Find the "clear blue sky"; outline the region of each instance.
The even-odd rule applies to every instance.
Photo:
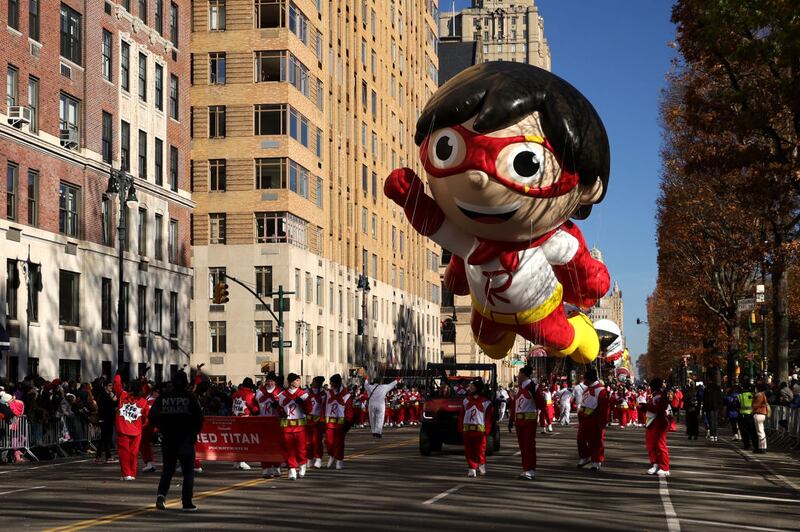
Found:
[[[674,27],[670,22],[671,0],[619,0],[612,2],[549,0],[536,0],[544,22],[544,30],[552,54],[552,71],[575,86],[593,103],[605,124],[611,144],[611,176],[605,201],[595,207],[590,218],[579,223],[589,246],[596,246],[602,251],[613,280],[618,282],[623,293],[625,308],[625,330],[631,354],[635,358],[647,350],[647,326],[635,324],[638,317],[646,321],[646,299],[654,288],[656,278],[655,209],[660,171],[661,132],[658,123],[658,103],[674,51],[667,45],[674,37]],[[447,0],[440,0],[440,11],[449,11],[453,3]],[[456,10],[471,6],[469,0],[455,1]]]

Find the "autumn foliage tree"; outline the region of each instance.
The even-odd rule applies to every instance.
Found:
[[[662,109],[665,131],[664,170],[659,208],[659,284],[667,291],[682,279],[684,296],[699,298],[724,327],[730,354],[735,351],[736,299],[753,293],[749,285],[760,264],[769,272],[772,289],[773,348],[779,380],[788,375],[789,315],[787,308],[789,271],[795,259],[800,226],[800,20],[796,1],[782,0],[677,0],[671,17],[677,28],[677,47],[681,55]]]

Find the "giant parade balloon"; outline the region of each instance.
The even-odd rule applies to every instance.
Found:
[[[395,169],[385,181],[384,193],[401,207],[414,229],[453,253],[445,274],[445,286],[455,294],[472,296],[471,327],[478,346],[496,360],[508,356],[517,336],[547,347],[549,354],[588,364],[599,352],[598,336],[590,320],[582,312],[565,313],[564,302],[587,309],[609,290],[609,274],[603,263],[591,257],[580,230],[571,219],[584,219],[605,195],[609,177],[609,143],[603,124],[590,102],[566,81],[547,71],[528,64],[509,62],[487,62],[468,68],[444,84],[430,99],[417,122],[415,139],[431,196],[427,194],[425,185],[411,168]]]

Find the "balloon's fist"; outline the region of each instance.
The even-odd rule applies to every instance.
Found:
[[[418,187],[422,187],[422,182],[412,169],[408,168],[400,168],[392,171],[386,180],[384,186],[384,192],[387,197],[400,205],[404,205],[414,189]]]

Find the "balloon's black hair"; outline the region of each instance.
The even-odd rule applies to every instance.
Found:
[[[592,185],[599,177],[604,187],[599,203],[606,193],[610,170],[610,151],[608,138],[604,126],[592,104],[573,86],[549,71],[524,63],[494,61],[479,64],[466,69],[445,83],[428,102],[417,122],[415,140],[418,146],[434,130],[463,123],[475,116],[474,129],[480,133],[487,133],[507,127],[538,111],[544,133],[566,169],[578,173],[581,184]],[[573,217],[581,219],[587,217],[592,205],[585,205]]]

